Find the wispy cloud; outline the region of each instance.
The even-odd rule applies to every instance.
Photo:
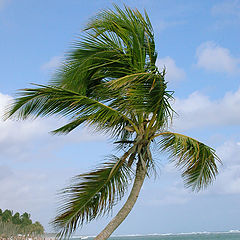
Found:
[[[155,207],[157,206],[176,205],[180,205],[184,204],[190,200],[192,196],[188,193],[188,190],[184,187],[182,179],[179,179],[179,175],[176,170],[175,168],[172,172],[174,171],[174,175],[173,172],[170,176],[170,179],[168,179],[168,185],[158,191],[153,191],[150,193],[146,194],[147,198],[142,201],[142,205],[147,205]],[[178,179],[177,181],[175,180]]]
[[[214,5],[212,8],[211,12],[214,17],[216,17],[216,20],[215,27],[218,28],[226,27],[231,26],[235,24],[239,24],[240,20],[240,1],[238,0],[226,0],[224,1]]]
[[[184,79],[186,75],[184,70],[176,65],[175,61],[170,57],[168,55],[167,57],[158,59],[157,60],[156,64],[160,71],[165,67],[166,67],[166,80],[172,83],[180,81]]]
[[[55,56],[51,58],[48,62],[44,63],[41,67],[42,70],[46,72],[52,72],[58,68],[60,66],[62,59],[60,56]]]
[[[165,30],[169,28],[175,27],[177,26],[186,24],[186,21],[182,20],[174,21],[169,21],[159,20],[153,24],[153,29],[154,27],[155,32],[160,32]]]
[[[49,218],[53,216],[54,212],[54,200],[56,192],[56,183],[53,176],[54,174],[49,171],[48,174],[39,172],[39,169],[31,169],[31,171],[24,170],[18,171],[13,169],[8,166],[4,165],[0,165],[0,195],[5,197],[0,197],[0,202],[1,208],[6,209],[11,209],[16,212],[17,211],[21,213],[25,211],[30,212],[33,219],[34,220],[42,221],[40,222],[46,227],[48,226]],[[62,181],[59,177],[58,182]],[[48,214],[44,213],[46,210]],[[45,211],[42,211],[43,208]]]
[[[212,9],[212,14],[216,16],[216,15],[227,16],[234,16],[240,18],[240,1],[238,0],[227,0],[229,1],[224,1],[213,6]]]
[[[85,129],[79,129],[66,136],[53,136],[48,133],[53,130],[66,123],[66,121],[61,120],[55,121],[57,120],[53,118],[45,119],[40,119],[20,121],[9,120],[5,121],[2,120],[2,116],[13,99],[11,96],[0,93],[0,133],[0,146],[1,156],[9,156],[13,159],[17,159],[21,161],[29,159],[29,155],[34,155],[34,151],[38,151],[42,150],[50,145],[60,146],[66,142],[97,141],[101,141],[104,137],[101,135],[94,135],[89,131]],[[42,146],[36,150],[36,146],[41,142]],[[54,138],[54,144],[52,139]]]
[[[216,179],[216,181],[213,186],[209,188],[208,192],[210,193],[225,194],[240,194],[240,147],[237,141],[228,140],[221,145],[215,150],[222,161],[224,165],[219,168],[219,174]]]
[[[181,99],[177,98],[173,107],[179,115],[174,122],[174,128],[182,131],[207,126],[240,126],[240,113],[239,109],[240,103],[240,88],[235,92],[227,92],[223,98],[216,100],[212,100],[207,96],[199,92],[195,92],[191,94],[185,99]]]
[[[29,147],[32,146],[33,139],[39,139],[46,136],[49,130],[49,126],[50,126],[48,121],[43,121],[37,120],[33,121],[29,120],[25,121],[15,121],[11,120],[3,121],[2,117],[5,112],[7,108],[13,100],[11,96],[0,93],[0,133],[1,131],[0,140],[0,148],[2,155],[6,157],[7,155],[16,156],[14,159],[23,160],[29,152]]]
[[[197,48],[196,57],[197,55],[197,66],[204,69],[209,71],[220,72],[231,74],[239,73],[240,71],[240,59],[235,57],[230,53],[229,49],[225,48],[222,47],[213,42],[206,42],[202,44]]]

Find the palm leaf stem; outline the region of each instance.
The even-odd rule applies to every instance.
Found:
[[[119,159],[115,164],[112,169],[109,175],[109,178],[111,178],[113,173],[118,165],[120,164],[120,165],[124,163],[128,156],[134,152],[136,148],[135,144],[134,146],[131,147],[128,151],[124,153],[124,155],[120,158]]]
[[[199,141],[195,139],[185,135],[177,133],[167,132],[163,132],[152,136],[150,139],[150,140],[154,140],[153,139],[162,135],[172,134],[180,136],[191,139],[197,142]]]

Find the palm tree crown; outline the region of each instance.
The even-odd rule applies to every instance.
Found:
[[[167,83],[165,79],[165,70],[159,71],[156,65],[157,54],[155,48],[154,34],[147,12],[143,15],[138,11],[126,7],[122,10],[117,5],[114,10],[106,10],[102,11],[89,21],[80,38],[75,45],[48,86],[38,85],[34,88],[23,89],[7,113],[7,117],[15,117],[19,119],[24,119],[31,117],[56,115],[70,119],[67,124],[53,131],[54,134],[66,134],[83,124],[91,127],[98,131],[110,134],[120,149],[124,150],[124,154],[120,157],[114,156],[109,157],[108,161],[95,170],[75,177],[74,183],[63,191],[65,200],[53,222],[61,237],[70,235],[78,226],[110,211],[126,192],[130,179],[135,179],[127,204],[131,202],[133,207],[145,177],[155,168],[155,162],[151,153],[153,141],[159,150],[169,153],[169,157],[181,170],[186,186],[198,191],[212,182],[217,173],[216,160],[219,160],[213,149],[194,139],[180,134],[169,132],[168,127],[174,113],[170,104],[173,97],[173,92],[167,90]],[[114,226],[107,235],[102,236],[98,239],[106,239],[117,226]],[[125,214],[119,225],[128,214],[122,210],[118,216]],[[115,218],[110,225],[117,221]]]

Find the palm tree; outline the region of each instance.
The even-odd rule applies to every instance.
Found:
[[[2,222],[8,222],[12,221],[12,219],[13,211],[6,209],[2,214]]]
[[[107,239],[112,233],[123,221],[132,209],[137,199],[145,178],[150,176],[155,171],[156,161],[152,156],[153,148],[168,153],[170,158],[181,171],[186,187],[190,187],[197,191],[205,187],[213,181],[217,173],[216,160],[219,160],[213,149],[190,137],[181,134],[168,131],[174,112],[171,106],[173,98],[173,92],[167,90],[167,83],[165,79],[165,70],[159,71],[156,65],[157,54],[155,50],[154,34],[147,12],[143,15],[138,11],[127,7],[121,8],[114,6],[114,10],[106,10],[102,11],[90,20],[79,39],[75,43],[62,65],[48,85],[38,85],[33,88],[23,89],[18,97],[8,111],[7,118],[25,119],[29,117],[49,116],[54,115],[67,118],[69,122],[65,125],[53,131],[54,134],[66,134],[83,124],[92,128],[96,131],[106,133],[113,138],[117,147],[123,152],[122,156],[110,156],[108,160],[95,170],[76,176],[72,185],[63,190],[64,201],[53,223],[55,227],[59,232],[59,237],[68,237],[80,226],[111,211],[113,207],[125,194],[129,183],[133,180],[132,188],[126,202],[114,218],[95,239]]]
[[[12,219],[13,224],[17,224],[20,225],[21,224],[21,220],[20,215],[17,211],[13,216]]]

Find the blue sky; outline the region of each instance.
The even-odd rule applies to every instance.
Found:
[[[0,114],[15,94],[17,89],[29,87],[29,83],[47,83],[54,71],[89,18],[103,8],[112,7],[112,3],[124,4],[141,10],[146,9],[153,24],[158,54],[157,63],[160,69],[166,66],[169,89],[174,90],[176,99],[173,106],[180,115],[174,119],[172,129],[198,139],[215,148],[223,163],[219,168],[220,172],[214,184],[205,191],[197,194],[185,189],[179,173],[166,161],[165,157],[155,153],[159,163],[159,177],[155,180],[147,180],[140,195],[140,198],[132,212],[116,232],[116,234],[183,232],[204,231],[226,231],[232,229],[240,229],[239,217],[240,213],[240,123],[240,50],[239,46],[240,38],[240,1],[176,1],[165,1],[143,0],[138,1],[54,0],[49,1],[11,0],[0,0],[0,54],[1,67],[0,90]],[[48,132],[63,123],[64,119],[52,119],[18,122],[0,120],[0,208],[7,208],[22,212],[26,211],[31,213],[33,219],[43,223],[47,231],[52,231],[48,223],[55,214],[57,203],[57,191],[66,186],[72,176],[90,169],[104,160],[104,156],[113,152],[112,142],[104,136],[97,135],[86,129],[79,129],[68,136],[51,136]],[[84,227],[77,233],[94,235],[102,229],[109,219],[102,218]]]

